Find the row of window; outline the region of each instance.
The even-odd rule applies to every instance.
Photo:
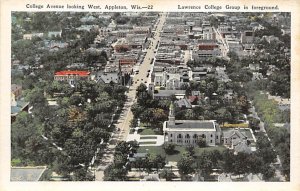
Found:
[[[194,134],[193,137],[195,139],[202,137],[202,138],[206,138],[206,135],[204,134],[200,135]],[[185,138],[189,139],[190,138],[191,138],[189,134],[186,134],[184,137]],[[177,137],[178,138],[183,138],[183,136],[182,134],[178,134]],[[171,139],[173,136],[173,134],[170,134]],[[213,134],[211,134],[210,137],[213,138]],[[216,139],[218,139],[218,136],[216,136]]]
[[[193,141],[189,140],[184,140],[184,143],[197,143],[197,140],[191,140]],[[178,139],[177,142],[178,143],[183,143],[183,140],[182,139]],[[213,143],[213,140],[210,140],[210,143]],[[171,140],[170,138],[170,142],[173,142],[172,138]]]
[[[195,134],[194,133],[193,138],[198,138],[200,135]],[[183,138],[183,135],[179,134],[178,133],[177,138]],[[190,138],[190,136],[191,135],[187,134],[186,133],[185,138]],[[203,134],[201,136],[202,138],[206,138],[206,136],[207,135]],[[170,137],[173,137],[173,134],[170,134]],[[212,133],[210,137],[213,137],[213,135]]]

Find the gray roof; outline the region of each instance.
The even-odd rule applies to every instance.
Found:
[[[234,150],[239,153],[239,152],[250,153],[251,153],[251,148],[247,145],[247,141],[245,140],[240,141],[235,147]]]
[[[232,129],[228,131],[223,131],[223,134],[224,138],[229,138],[233,136],[235,134],[240,138],[246,138],[248,137],[237,129]]]
[[[115,83],[118,83],[119,79],[119,76],[117,72],[113,72],[115,73],[102,73],[98,74],[98,75],[97,79],[100,80],[102,80],[105,84],[106,82],[106,84],[111,82],[111,81]]]
[[[208,121],[194,120],[193,120],[175,120],[175,126],[170,126],[173,128],[177,128],[200,129],[214,129],[215,127],[214,123],[216,122],[212,121]]]
[[[154,94],[154,97],[159,96],[163,96],[167,97],[175,94],[185,94],[185,90],[159,90],[157,94]]]
[[[11,91],[16,91],[14,90],[20,89],[23,87],[21,86],[16,84],[12,84],[11,87]]]
[[[18,113],[26,107],[29,103],[30,102],[26,102],[24,101],[20,100],[15,102],[17,102],[17,105],[15,106],[11,106],[11,114],[17,114]]]
[[[11,167],[11,178],[10,176],[11,181],[37,181],[39,180],[46,169],[46,167]]]
[[[179,107],[193,108],[192,107],[192,106],[190,102],[185,98],[183,99],[181,99],[175,102]]]

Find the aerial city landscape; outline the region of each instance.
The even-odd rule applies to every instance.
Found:
[[[164,181],[241,182],[283,182],[290,181],[290,114],[291,14],[286,12],[213,13],[191,12],[109,12],[12,12],[11,53],[11,181]]]

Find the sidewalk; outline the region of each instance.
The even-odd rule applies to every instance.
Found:
[[[142,135],[138,134],[138,130],[143,128],[137,127],[136,126],[134,133],[127,136],[127,142],[130,141],[137,141],[138,143],[149,142],[155,142],[157,143],[142,144],[138,145],[141,147],[146,146],[160,146],[164,144],[164,135]],[[146,138],[149,137],[148,139]],[[157,138],[152,138],[155,137]]]

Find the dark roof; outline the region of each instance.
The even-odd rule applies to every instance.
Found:
[[[188,128],[192,129],[196,128],[201,129],[214,129],[214,121],[209,121],[193,120],[175,120],[175,126],[170,126],[173,128]]]

